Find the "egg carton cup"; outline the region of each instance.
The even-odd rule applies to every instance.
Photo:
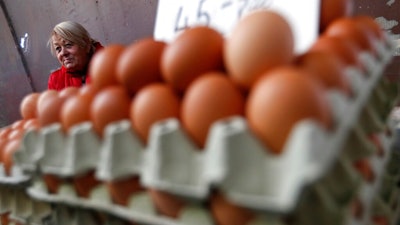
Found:
[[[37,167],[37,163],[40,158],[42,155],[37,153],[39,149],[39,144],[42,140],[39,139],[43,136],[41,136],[39,131],[32,129],[25,131],[20,147],[14,154],[14,161],[16,161],[18,165],[22,170],[28,174],[36,171]]]
[[[131,122],[128,120],[121,120],[113,123],[105,129],[103,142],[101,148],[100,147],[99,162],[96,168],[96,177],[103,181],[110,181],[127,177],[138,175],[142,174],[142,169],[147,162],[145,161],[144,156],[145,147],[131,126]]]
[[[22,139],[20,147],[12,157],[13,163],[10,170],[10,174],[7,174],[4,165],[4,163],[0,163],[0,185],[8,185],[21,187],[25,187],[29,185],[31,179],[31,175],[25,171],[28,169],[23,165],[19,163],[14,163],[19,160],[15,158],[22,154],[20,153],[28,152],[32,147],[36,149],[36,145],[37,137],[35,131],[29,129],[24,135]]]
[[[98,162],[98,154],[100,146],[100,139],[94,132],[91,123],[84,123],[79,126],[71,127],[69,134],[64,134],[61,129],[61,125],[57,124],[47,127],[43,130],[42,145],[38,148],[42,151],[39,162],[40,172],[47,174],[54,174],[65,177],[70,177],[76,175],[82,174],[95,168]]]
[[[0,163],[0,185],[6,185],[18,187],[25,187],[29,185],[31,178],[30,176],[25,174],[22,169],[15,165],[11,166],[11,170],[9,176],[5,171],[4,164]]]

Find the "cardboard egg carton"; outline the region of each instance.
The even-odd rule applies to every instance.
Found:
[[[37,201],[33,200],[26,194],[25,189],[17,188],[9,186],[0,186],[0,214],[9,213],[9,218],[15,221],[20,222],[24,224],[28,222],[32,225],[41,225],[44,218],[51,214],[51,208],[49,204],[45,202]]]
[[[373,218],[376,216],[382,216],[387,217],[390,221],[394,221],[397,216],[395,215],[398,210],[399,197],[398,193],[399,189],[397,185],[398,177],[394,177],[388,171],[388,165],[393,164],[397,164],[400,162],[397,157],[392,158],[393,151],[391,149],[392,142],[389,136],[383,134],[379,136],[384,150],[384,154],[373,154],[367,157],[374,175],[372,180],[362,177],[352,164],[352,161],[348,158],[340,158],[331,171],[321,179],[312,185],[309,191],[308,197],[301,204],[296,213],[299,223],[303,225],[320,224],[345,224],[350,225],[373,224]],[[358,212],[354,212],[357,207]],[[314,214],[319,216],[309,216]]]
[[[208,199],[212,189],[219,189],[234,203],[261,213],[253,224],[267,224],[269,213],[283,215],[295,211],[304,201],[301,196],[307,191],[320,202],[328,220],[341,217],[345,221],[349,199],[368,189],[366,196],[377,193],[379,189],[364,185],[350,165],[351,161],[363,157],[374,157],[376,148],[367,137],[368,133],[381,131],[392,126],[386,119],[397,93],[394,86],[382,79],[382,73],[391,56],[393,47],[389,38],[386,42],[376,43],[377,56],[365,52],[360,55],[367,71],[361,71],[356,68],[348,68],[347,73],[354,95],[350,98],[337,91],[329,91],[329,99],[336,124],[334,131],[328,131],[312,120],[301,120],[293,129],[282,153],[278,155],[270,153],[252,133],[245,118],[233,117],[218,121],[211,128],[205,149],[198,149],[187,135],[179,120],[169,119],[159,122],[152,127],[148,144],[144,145],[133,130],[129,121],[119,121],[109,125],[102,140],[93,132],[91,123],[84,123],[76,126],[67,134],[62,131],[60,124],[54,124],[43,129],[38,133],[27,134],[24,141],[33,143],[15,153],[16,164],[26,172],[32,172],[34,176],[34,184],[27,190],[30,196],[39,200],[101,211],[143,224],[213,224],[209,210],[200,205]],[[56,194],[49,194],[40,174],[51,174],[63,177],[73,177],[95,169],[97,179],[101,181],[110,181],[131,176],[139,176],[143,186],[162,190],[184,199],[191,203],[184,208],[179,218],[173,219],[158,215],[151,200],[146,192],[132,194],[128,206],[119,206],[112,202],[103,183],[92,190],[89,198],[79,198],[71,184],[62,184]],[[389,154],[387,151],[385,157],[377,159],[377,168],[383,168]],[[339,196],[344,203],[338,204],[334,199]],[[340,185],[333,185],[337,179],[344,180]],[[372,200],[365,200],[365,205],[371,205]],[[279,220],[275,220],[274,224],[284,224]],[[307,207],[302,215],[307,216]],[[393,183],[385,186],[393,187]],[[392,141],[389,136],[387,143]]]

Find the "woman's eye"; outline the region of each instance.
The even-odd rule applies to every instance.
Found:
[[[61,51],[61,47],[57,47],[55,48],[56,52],[60,52]]]
[[[69,43],[65,45],[66,48],[70,48],[74,45],[73,44]]]

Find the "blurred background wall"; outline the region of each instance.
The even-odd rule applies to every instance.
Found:
[[[27,94],[33,92],[41,92],[47,88],[47,79],[50,72],[59,66],[57,60],[52,57],[46,44],[49,37],[49,33],[56,23],[67,20],[74,20],[84,25],[93,37],[105,45],[113,43],[128,44],[138,39],[153,35],[158,0],[23,0],[0,0],[0,122],[0,128],[20,119],[19,105],[22,98]],[[355,14],[367,14],[380,20],[387,31],[398,38],[400,33],[399,19],[400,15],[400,0],[355,0]],[[395,57],[394,61],[387,71],[388,74],[398,74],[400,70],[400,61]]]

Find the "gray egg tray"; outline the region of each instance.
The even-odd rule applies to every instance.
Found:
[[[284,224],[275,215],[286,215],[298,209],[303,191],[310,190],[318,198],[326,213],[327,221],[335,216],[351,217],[342,212],[346,208],[335,202],[334,198],[355,189],[353,196],[358,196],[369,211],[363,217],[349,221],[351,225],[364,224],[369,221],[371,213],[384,211],[388,202],[382,203],[381,188],[390,193],[389,202],[398,200],[394,186],[390,181],[394,175],[386,173],[386,166],[391,155],[391,146],[394,136],[381,134],[379,138],[383,146],[384,152],[383,156],[377,156],[375,147],[367,137],[367,133],[380,132],[387,127],[392,130],[396,129],[395,125],[386,120],[397,93],[395,87],[382,78],[382,72],[391,58],[394,45],[388,37],[386,42],[376,42],[377,57],[373,57],[370,53],[363,53],[359,55],[367,70],[363,72],[353,67],[346,69],[354,95],[350,98],[335,90],[329,91],[328,96],[336,125],[333,131],[326,130],[313,120],[301,120],[293,129],[282,153],[278,155],[270,153],[251,132],[245,119],[241,117],[232,117],[218,121],[212,126],[204,149],[198,149],[188,137],[179,120],[169,119],[157,123],[152,127],[148,144],[144,145],[133,130],[129,120],[118,121],[106,127],[103,139],[99,138],[93,130],[91,123],[87,122],[73,127],[67,134],[63,133],[60,124],[53,124],[38,131],[31,130],[26,133],[21,147],[15,154],[15,166],[13,179],[28,177],[32,179],[32,185],[28,186],[28,195],[35,200],[68,205],[81,208],[101,211],[143,224],[165,224],[212,225],[213,221],[209,211],[202,207],[213,189],[220,189],[234,203],[254,210],[259,216],[250,225],[275,224]],[[90,171],[95,171],[96,178],[101,181],[109,181],[139,175],[143,186],[162,190],[185,199],[190,203],[182,211],[177,219],[168,218],[157,214],[154,205],[146,192],[132,194],[128,206],[114,205],[103,183],[92,190],[89,198],[79,198],[70,184],[62,184],[56,194],[49,194],[40,174],[51,174],[67,178],[81,175]],[[351,166],[351,161],[368,156],[376,174],[381,175],[372,183],[365,183]],[[0,176],[0,184],[11,178]],[[314,209],[305,205],[299,212]],[[306,217],[301,224],[313,224]],[[337,179],[341,179],[340,185],[334,184]]]
[[[0,186],[0,214],[9,213],[9,216],[12,220],[22,222],[20,223],[25,223],[29,221],[29,224],[34,225],[41,225],[44,218],[48,217],[51,213],[51,207],[49,203],[33,199],[27,194],[25,189],[8,186]]]

